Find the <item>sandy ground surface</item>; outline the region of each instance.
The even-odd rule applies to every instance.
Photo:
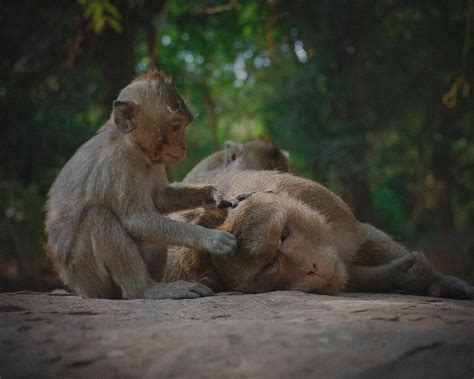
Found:
[[[293,292],[276,292],[254,295],[223,294],[194,300],[142,300],[122,301],[83,299],[78,297],[24,292],[13,294],[0,294],[0,375],[2,379],[13,377],[143,377],[147,378],[204,377],[302,378],[307,377],[342,378],[439,378],[455,377],[472,379],[474,375],[474,301],[458,301],[400,295],[354,294],[332,297]]]

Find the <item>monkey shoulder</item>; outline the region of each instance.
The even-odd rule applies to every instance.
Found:
[[[200,162],[187,174],[183,180],[183,183],[202,183],[209,182],[211,179],[213,177],[224,169],[225,165],[225,155],[223,151],[219,151],[207,157]]]
[[[152,165],[144,163],[140,151],[132,145],[113,138],[115,134],[111,131],[103,130],[82,145],[62,169],[50,191],[48,204],[50,208],[54,207],[63,214],[69,214],[71,218],[79,218],[85,209],[98,205],[106,206],[119,216],[126,215],[129,209],[141,211],[147,210],[154,206],[152,198],[154,189],[167,185],[166,172],[162,165]]]

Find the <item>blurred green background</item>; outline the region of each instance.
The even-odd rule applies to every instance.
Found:
[[[474,103],[469,84],[474,76],[473,1],[431,0],[318,0],[221,0],[141,0],[17,1],[3,0],[0,6],[1,51],[0,66],[0,118],[2,127],[0,143],[0,291],[19,289],[47,289],[57,285],[44,256],[42,226],[44,197],[60,169],[79,146],[92,136],[107,118],[119,90],[136,75],[156,66],[175,78],[176,85],[197,117],[188,130],[189,156],[169,173],[177,181],[202,158],[220,148],[226,139],[242,141],[268,134],[283,148],[290,151],[295,173],[324,183],[347,201],[361,220],[370,221],[412,247],[426,250],[440,268],[472,280],[474,262]]]

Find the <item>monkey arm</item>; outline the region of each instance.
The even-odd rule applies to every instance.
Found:
[[[355,264],[349,267],[349,281],[348,286],[350,290],[377,292],[402,291],[415,294],[423,294],[433,279],[433,271],[432,267],[423,254],[416,252],[408,252],[408,253],[388,263],[379,265],[371,266],[359,265]]]
[[[122,221],[126,231],[136,240],[154,243],[165,246],[170,245],[183,246],[205,250],[215,254],[225,254],[234,250],[237,246],[237,241],[233,235],[222,231],[210,229],[197,225],[174,220],[167,218],[156,212],[154,213],[132,215]]]
[[[217,190],[212,186],[193,186],[193,185],[177,183],[178,184],[171,184],[157,194],[156,195],[154,200],[157,207],[161,214],[166,214],[198,207],[204,204],[216,204],[219,199],[217,195]]]
[[[354,265],[349,268],[349,279],[347,284],[347,288],[349,291],[372,292],[388,292],[392,290],[394,286],[394,281],[389,268],[389,263],[384,265],[376,266],[370,266]]]
[[[126,219],[123,224],[128,233],[136,240],[165,245],[174,245],[192,247],[197,244],[201,234],[206,234],[207,229],[194,225],[166,218],[158,213],[153,214],[142,214],[132,216]]]

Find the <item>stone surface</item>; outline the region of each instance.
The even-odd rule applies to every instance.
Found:
[[[256,377],[395,378],[405,377],[422,378],[474,378],[474,302],[437,299],[402,295],[354,294],[332,297],[293,292],[276,292],[254,295],[225,294],[193,300],[143,300],[121,301],[86,299],[70,296],[26,292],[13,294],[0,294],[0,377],[118,377]]]

